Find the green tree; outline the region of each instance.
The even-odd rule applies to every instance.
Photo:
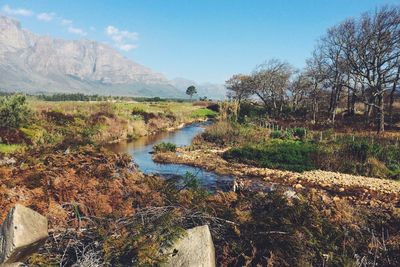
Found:
[[[22,124],[26,123],[31,113],[31,111],[27,105],[26,101],[26,97],[22,95],[14,95],[10,96],[5,96],[0,98],[0,127],[5,128],[19,128]]]
[[[192,85],[188,87],[186,91],[186,94],[190,96],[191,100],[193,96],[193,95],[197,93],[196,87]]]

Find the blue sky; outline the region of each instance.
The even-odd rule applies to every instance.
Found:
[[[11,16],[21,21],[23,27],[37,34],[44,34],[67,39],[79,39],[84,38],[107,43],[115,47],[127,57],[164,74],[169,78],[182,77],[201,82],[211,82],[222,83],[234,73],[250,73],[256,65],[270,58],[279,58],[285,60],[299,68],[304,66],[304,61],[311,53],[317,39],[331,26],[348,17],[355,16],[385,4],[400,4],[400,0],[305,0],[301,1],[277,0],[273,1],[263,0],[168,0],[87,0],[83,1],[73,0],[0,0],[0,13]]]

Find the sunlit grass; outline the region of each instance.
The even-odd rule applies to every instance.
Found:
[[[19,150],[22,150],[24,146],[23,145],[15,144],[1,144],[0,142],[0,153],[6,154],[10,154],[15,152]]]
[[[191,116],[193,118],[198,118],[211,117],[215,117],[217,114],[217,112],[211,110],[206,108],[203,108],[199,109],[192,111]]]
[[[126,118],[130,117],[133,110],[138,109],[145,111],[145,112],[171,114],[180,118],[189,118],[205,116],[214,114],[215,113],[199,106],[195,106],[191,103],[185,102],[175,102],[171,101],[161,102],[109,102],[105,101],[101,102],[89,102],[67,101],[54,102],[35,100],[31,100],[30,104],[33,109],[37,111],[56,110],[65,113],[75,114],[78,113],[91,114],[102,111],[107,108],[113,110],[116,114]],[[197,114],[196,110],[201,110]]]

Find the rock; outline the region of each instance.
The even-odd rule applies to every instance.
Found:
[[[287,190],[282,194],[288,199],[292,199],[294,198],[299,199],[299,198],[294,190]]]
[[[301,189],[304,187],[302,185],[298,183],[299,184],[297,184],[293,187],[297,189]]]
[[[1,227],[0,238],[0,263],[5,264],[9,264],[23,261],[33,253],[41,246],[44,244],[48,236],[48,225],[47,220],[45,217],[34,211],[21,205],[17,204],[8,214]]]
[[[160,266],[167,267],[187,267],[191,266],[202,267],[216,267],[215,258],[215,250],[210,231],[208,225],[204,225],[187,230],[187,235],[177,241],[166,254],[170,254],[167,262]]]
[[[2,160],[0,160],[0,164],[1,166],[6,165],[14,165],[16,163],[16,159],[14,158],[10,158],[6,157]]]

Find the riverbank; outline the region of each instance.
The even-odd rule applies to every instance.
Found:
[[[360,204],[374,206],[380,206],[389,208],[394,205],[398,205],[400,201],[400,182],[391,180],[360,176],[324,171],[307,171],[302,173],[262,168],[253,167],[243,164],[229,162],[223,159],[220,155],[227,149],[201,149],[181,148],[175,153],[157,153],[152,158],[157,162],[162,163],[185,164],[202,168],[216,173],[220,175],[229,175],[239,178],[243,183],[249,185],[249,181],[258,179],[265,182],[290,186],[300,191],[304,188],[316,188],[325,190],[338,197],[347,199],[351,202],[356,202]]]
[[[208,103],[185,103],[167,101],[163,102],[142,102],[138,103],[126,102],[78,102],[74,101],[56,102],[39,101],[30,99],[27,104],[29,108],[29,117],[24,125],[11,131],[0,129],[1,140],[0,149],[0,154],[11,154],[15,152],[22,152],[32,147],[39,147],[44,145],[57,146],[65,148],[77,145],[88,144],[104,145],[104,144],[120,142],[126,140],[133,140],[145,136],[154,135],[161,132],[173,131],[181,128],[188,124],[206,120],[216,115],[214,111],[207,109]]]

